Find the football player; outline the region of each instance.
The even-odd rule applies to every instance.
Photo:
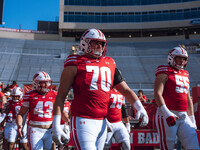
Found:
[[[114,60],[110,57],[104,57],[105,54],[103,53],[106,48],[107,42],[105,37],[103,33],[98,29],[88,29],[82,36],[80,42],[80,47],[84,54],[82,55],[69,55],[64,64],[64,69],[61,76],[59,88],[54,107],[53,128],[53,138],[55,142],[59,144],[64,144],[60,139],[65,138],[66,134],[61,130],[60,123],[61,113],[63,110],[65,97],[66,97],[71,87],[73,88],[74,93],[74,97],[73,101],[71,105],[71,129],[72,135],[75,145],[79,149],[103,149],[107,134],[106,117],[108,105],[108,102],[110,98],[110,90],[114,87],[121,93],[122,93],[129,102],[136,107],[137,111],[138,109],[137,119],[142,118],[141,126],[147,125],[148,121],[148,117],[146,112],[140,101],[137,96],[129,87],[124,80],[120,72],[117,68]]]
[[[191,150],[195,150],[199,149],[199,144],[196,131],[195,132],[196,127],[196,123],[194,115],[193,104],[192,100],[190,96],[190,87],[189,74],[187,70],[185,70],[188,62],[188,55],[186,50],[182,47],[175,47],[168,53],[168,65],[162,65],[157,68],[155,72],[156,78],[155,77],[154,94],[155,100],[158,106],[156,114],[156,124],[158,132],[160,136],[160,145],[161,149],[165,150],[166,149],[170,149],[168,150],[174,149],[175,140],[177,136],[180,141],[185,149]]]
[[[7,139],[8,143],[9,146],[8,146],[10,150],[14,149],[15,144],[17,141],[18,136],[17,129],[16,118],[22,104],[23,99],[22,101],[23,94],[22,89],[19,87],[15,87],[11,92],[12,100],[9,101],[6,108],[4,116],[7,116],[12,114],[12,120],[10,117],[9,120],[10,124],[7,125],[11,125],[7,127],[9,128],[8,135]],[[23,148],[27,150],[28,150],[28,146],[27,133],[26,135],[27,131],[26,125],[27,123],[24,117],[24,123],[25,125],[23,129],[23,134],[24,134],[23,138],[20,139],[20,143],[22,143]]]
[[[125,100],[124,96],[120,93],[115,89],[115,88],[111,90],[111,94],[108,107],[107,120],[109,121],[111,128],[111,132],[109,132],[107,133],[107,137],[104,148],[109,149],[111,145],[112,136],[116,141],[116,142],[121,144],[123,150],[129,150],[131,149],[130,144],[130,140],[129,136],[130,130],[130,125],[128,117],[128,113],[125,104]],[[122,120],[123,118],[124,122],[123,124]],[[125,122],[125,126],[124,124]]]
[[[21,131],[23,126],[22,122],[22,118],[28,111],[29,113],[29,118],[28,133],[29,145],[29,149],[34,150],[42,149],[46,149],[50,150],[52,147],[52,137],[51,130],[52,132],[51,126],[53,118],[52,112],[55,99],[57,92],[51,89],[52,85],[52,81],[48,73],[44,72],[45,71],[40,71],[33,76],[33,90],[27,92],[24,96],[24,100],[21,108],[17,117],[17,121],[18,131],[20,134],[20,136],[22,136],[22,132]]]

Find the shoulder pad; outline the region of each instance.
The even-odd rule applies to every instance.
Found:
[[[23,100],[26,100],[34,97],[34,95],[35,91],[33,90],[26,92],[23,97]]]
[[[109,61],[113,63],[114,64],[116,64],[113,58],[111,57],[103,57],[104,59]]]
[[[64,67],[69,66],[77,65],[76,64],[77,60],[79,59],[80,55],[69,55],[65,61],[64,63]]]
[[[171,69],[170,70],[170,66],[166,65],[160,65],[162,66],[158,66],[155,72],[155,76],[157,76],[159,74],[163,73],[168,74]]]
[[[51,90],[52,93],[56,95],[57,95],[57,91],[53,90]]]

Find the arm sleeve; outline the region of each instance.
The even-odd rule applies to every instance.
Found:
[[[129,116],[128,113],[126,105],[122,105],[122,118],[127,118]]]
[[[121,72],[116,68],[115,67],[115,72],[113,84],[113,87],[118,84],[122,82],[122,81],[126,81],[125,80],[122,76]]]

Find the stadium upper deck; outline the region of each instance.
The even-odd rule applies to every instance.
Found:
[[[60,0],[60,10],[59,27],[60,35],[64,37],[70,37],[74,36],[78,39],[84,30],[90,28],[99,28],[104,32],[107,37],[140,37],[159,36],[180,35],[184,35],[187,40],[191,34],[199,34],[200,32],[198,21],[196,22],[197,24],[195,25],[190,21],[200,18],[200,1],[196,0],[130,0],[111,0],[107,1],[103,0]]]

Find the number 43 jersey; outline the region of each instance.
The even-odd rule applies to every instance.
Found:
[[[29,108],[29,123],[35,125],[49,125],[52,123],[53,119],[53,107],[57,93],[56,91],[51,90],[45,95],[41,95],[35,90],[34,90],[27,92],[24,96],[24,101],[22,105]]]
[[[110,57],[101,57],[98,59],[92,59],[84,55],[83,56],[77,55],[71,55],[66,59],[64,67],[71,66],[76,66],[77,68],[77,72],[73,86],[74,98],[74,99],[71,106],[71,112],[73,116],[77,116],[82,117],[94,119],[102,119],[106,117],[107,111],[108,102],[110,97],[110,92],[112,88],[113,84],[114,77],[116,65],[114,60]]]
[[[188,71],[184,70],[182,70],[178,71],[173,68],[170,66],[164,65],[160,65],[156,70],[155,74],[156,76],[159,74],[163,73],[168,75],[168,78],[165,85],[163,93],[163,97],[165,101],[166,105],[170,110],[181,111],[186,111],[187,109],[187,105],[188,93],[190,86],[189,76]]]

